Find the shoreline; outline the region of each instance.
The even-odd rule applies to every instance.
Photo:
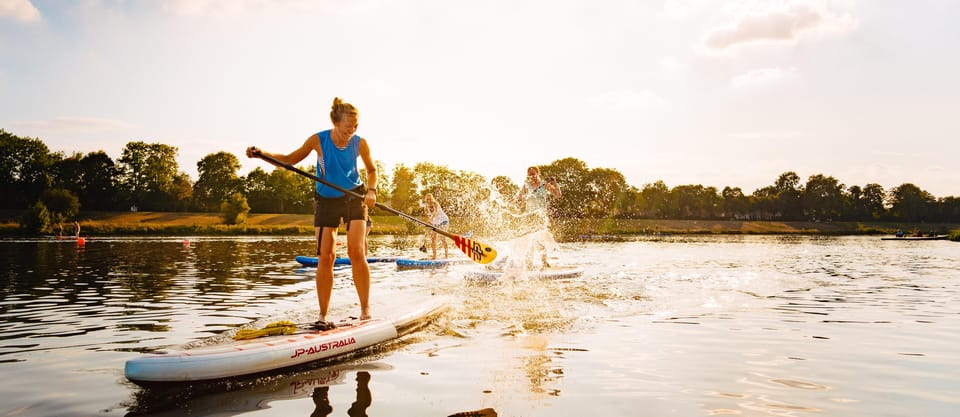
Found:
[[[688,235],[719,234],[745,235],[754,234],[779,235],[892,235],[899,229],[907,232],[918,229],[925,233],[949,234],[951,240],[960,240],[960,224],[944,223],[858,222],[760,221],[716,220],[622,219],[559,219],[551,226],[551,230],[560,241],[616,239],[627,236],[684,234]],[[194,235],[313,235],[312,214],[277,214],[261,213],[249,214],[244,225],[224,225],[218,213],[148,212],[90,212],[79,214],[81,234],[85,236],[124,235],[140,236],[145,235],[175,236]],[[374,227],[371,234],[421,234],[425,228],[398,216],[373,216]],[[16,222],[16,218],[8,213],[0,218],[0,236],[23,236]],[[451,233],[465,233],[452,228]],[[452,224],[459,224],[454,217]]]

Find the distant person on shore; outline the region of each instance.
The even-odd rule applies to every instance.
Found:
[[[898,229],[895,234],[896,237],[901,238],[905,236],[905,234],[902,229]]]
[[[432,194],[427,194],[424,199],[424,204],[425,216],[428,222],[437,229],[446,231],[449,226],[449,218]],[[432,251],[432,259],[437,259],[437,241],[438,235],[435,231],[431,231],[430,236]],[[447,240],[441,238],[444,250],[444,259],[449,257]]]
[[[304,160],[313,151],[317,153],[316,176],[342,188],[365,196],[361,199],[336,190],[319,182],[315,184],[315,233],[317,244],[318,265],[316,279],[320,315],[315,327],[321,330],[333,328],[334,323],[326,321],[333,288],[333,271],[337,231],[342,221],[347,223],[347,249],[352,268],[353,281],[359,298],[361,320],[371,318],[369,303],[370,283],[370,272],[366,257],[367,218],[365,209],[376,205],[378,179],[376,166],[371,156],[367,140],[357,135],[359,113],[355,106],[335,97],[329,116],[334,128],[313,134],[299,147],[288,154],[269,153],[252,146],[246,149],[246,157],[255,158],[265,155],[292,165]],[[362,160],[366,173],[366,188],[360,178],[357,160],[358,156]]]
[[[73,233],[76,238],[79,238],[80,236],[80,226],[78,221],[75,221],[74,224],[74,229]]]

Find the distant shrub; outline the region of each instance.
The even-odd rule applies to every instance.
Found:
[[[20,223],[22,229],[31,234],[40,234],[50,230],[52,219],[51,215],[45,204],[42,202],[38,201],[31,206],[23,216]]]
[[[47,207],[51,217],[51,222],[58,223],[66,221],[75,218],[79,212],[80,207],[79,198],[72,191],[60,188],[52,188],[44,191],[40,199]]]
[[[247,216],[250,211],[250,207],[245,196],[239,193],[235,193],[229,197],[228,201],[224,202],[221,207],[221,213],[225,224],[230,225],[236,225],[243,224],[247,221]]]

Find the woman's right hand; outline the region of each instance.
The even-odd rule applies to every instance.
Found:
[[[246,155],[248,158],[252,158],[259,157],[261,150],[254,146],[251,146],[246,149]]]

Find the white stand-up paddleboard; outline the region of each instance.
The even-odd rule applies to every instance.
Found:
[[[338,323],[336,328],[323,331],[300,329],[294,334],[262,337],[248,340],[232,341],[222,344],[144,355],[127,361],[125,365],[125,375],[128,380],[143,386],[163,384],[214,380],[266,372],[316,361],[346,357],[359,350],[393,340],[420,329],[446,311],[448,305],[444,300],[431,300],[406,309],[400,309],[399,314],[364,320],[357,320]]]
[[[485,270],[466,272],[464,278],[469,282],[488,283],[499,282],[508,279],[551,280],[562,279],[568,279],[580,277],[584,272],[583,268],[576,266],[557,266],[553,267],[547,267],[539,270],[521,271]]]
[[[470,260],[461,258],[453,259],[411,259],[401,258],[396,260],[396,262],[398,269],[434,269],[446,267],[450,265],[465,264],[470,262]]]

